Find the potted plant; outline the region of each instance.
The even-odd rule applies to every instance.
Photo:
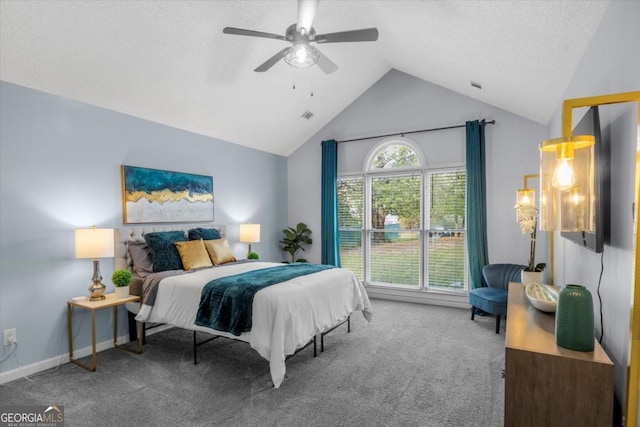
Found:
[[[296,253],[300,250],[305,251],[304,245],[308,245],[312,244],[312,240],[310,236],[313,232],[303,223],[298,223],[295,228],[289,227],[283,230],[284,235],[283,240],[280,241],[283,245],[282,249],[291,255],[291,262],[306,262],[306,259],[302,258],[296,258]],[[284,261],[287,263],[290,261]]]
[[[259,255],[255,252],[250,252],[247,257],[247,259],[252,260],[259,260]]]
[[[114,271],[111,278],[113,285],[114,283],[116,296],[118,298],[124,298],[129,296],[129,284],[131,280],[132,276],[130,271],[125,269],[121,269]]]
[[[537,223],[538,211],[534,204],[522,203],[520,204],[516,204],[515,207],[517,214],[517,219],[520,224],[521,230],[523,234],[530,234],[530,251],[527,266],[521,273],[521,280],[523,284],[534,283],[542,283],[543,271],[546,266],[546,263],[541,263],[535,264],[536,239],[537,229]]]

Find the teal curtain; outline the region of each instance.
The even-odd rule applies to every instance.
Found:
[[[485,120],[466,122],[466,159],[467,181],[467,246],[469,262],[469,271],[472,290],[486,285],[482,273],[482,268],[489,263],[488,256],[486,208],[486,188],[485,177],[486,173],[485,152]]]
[[[321,195],[321,263],[340,267],[339,251],[338,228],[337,184],[337,142],[333,140],[322,141],[322,172]]]

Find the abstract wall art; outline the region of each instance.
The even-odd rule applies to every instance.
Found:
[[[122,165],[121,169],[123,206],[123,224],[148,223],[214,221],[214,204],[213,177],[186,173],[169,171]]]

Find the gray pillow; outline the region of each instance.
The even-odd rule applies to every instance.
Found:
[[[149,248],[146,242],[128,242],[128,249],[133,265],[133,270],[139,277],[146,277],[148,274],[153,273],[153,266]]]
[[[185,241],[185,236],[183,231],[167,231],[165,232],[154,232],[145,234],[144,238],[151,252],[151,258],[153,265],[153,271],[158,272],[170,270],[180,270],[183,268],[180,256],[175,244],[176,242]]]

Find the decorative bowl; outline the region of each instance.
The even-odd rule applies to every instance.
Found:
[[[525,288],[525,294],[532,305],[539,310],[545,312],[555,312],[556,310],[558,299],[558,290],[551,286],[539,283],[528,283]]]

